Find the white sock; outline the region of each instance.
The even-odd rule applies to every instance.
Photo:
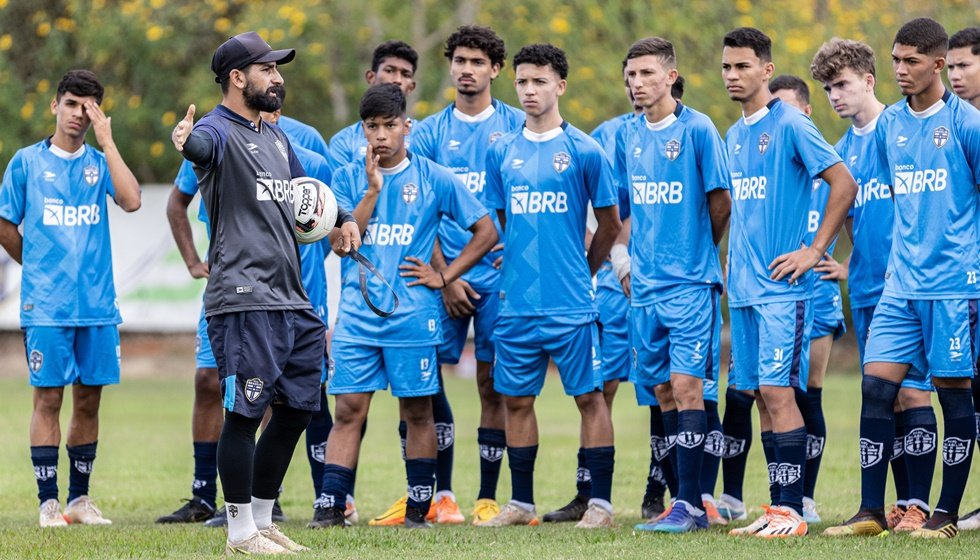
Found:
[[[258,531],[253,516],[252,504],[248,503],[240,504],[226,503],[227,518],[228,524],[228,540],[236,543],[244,540]]]
[[[613,506],[609,501],[601,499],[595,498],[591,498],[588,503],[589,506],[595,505],[605,510],[610,513],[613,513]]]
[[[252,513],[255,525],[259,529],[264,529],[269,527],[272,523],[272,510],[276,499],[262,499],[252,496]]]
[[[511,499],[510,503],[523,510],[528,512],[535,513],[535,508],[534,504],[527,503]]]

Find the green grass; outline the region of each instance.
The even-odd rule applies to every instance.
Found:
[[[376,396],[358,475],[357,502],[363,525],[349,530],[307,531],[313,494],[306,460],[299,445],[286,481],[282,504],[291,520],[284,525],[287,532],[321,557],[342,558],[466,557],[483,558],[656,558],[667,557],[758,558],[769,553],[791,558],[828,557],[894,557],[908,552],[946,557],[977,557],[980,533],[962,534],[952,542],[923,542],[904,537],[835,540],[814,536],[789,542],[763,542],[750,538],[734,539],[720,529],[678,537],[634,533],[649,457],[647,410],[636,407],[631,386],[624,385],[615,407],[617,458],[613,501],[617,510],[618,529],[586,532],[567,526],[491,530],[469,527],[438,527],[431,531],[368,528],[364,523],[404,493],[404,473],[398,450],[395,403],[386,393]],[[115,521],[111,527],[75,527],[43,531],[37,528],[36,489],[29,459],[27,438],[31,393],[24,378],[0,378],[4,406],[0,408],[0,493],[6,506],[0,509],[0,558],[185,558],[214,556],[222,551],[225,532],[196,526],[155,526],[153,519],[180,506],[179,498],[189,497],[192,465],[190,437],[191,365],[169,368],[187,374],[127,380],[105,392],[101,433],[92,491],[105,515]],[[824,393],[829,435],[817,497],[823,519],[837,522],[853,513],[859,501],[859,476],[855,452],[859,406],[859,379],[852,375],[831,375]],[[538,408],[542,442],[537,465],[536,496],[540,513],[564,504],[573,495],[578,422],[572,401],[563,395],[558,378],[550,377]],[[467,515],[478,487],[478,460],[475,441],[478,406],[474,381],[448,377],[447,385],[457,424],[455,491]],[[768,501],[760,443],[753,444],[746,485],[747,503],[754,506]],[[980,506],[980,484],[976,465],[964,504],[965,510]],[[67,461],[62,450],[61,469],[62,499],[66,495]],[[505,470],[500,481],[500,498],[509,498],[509,478]],[[816,535],[826,524],[812,529]]]

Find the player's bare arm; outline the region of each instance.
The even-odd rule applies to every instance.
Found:
[[[591,275],[595,275],[607,257],[622,228],[622,223],[619,217],[619,212],[617,204],[601,208],[593,208],[598,224],[588,251],[587,258]]]
[[[189,272],[193,278],[207,278],[209,274],[208,263],[202,262],[195,246],[191,227],[187,214],[187,210],[193,198],[175,187],[169,196],[166,209],[167,217],[174,240]]]
[[[712,227],[712,236],[715,246],[719,245],[728,227],[730,219],[732,203],[730,192],[726,189],[716,189],[707,194],[708,202],[709,215]]]
[[[459,278],[442,289],[442,296],[444,307],[451,318],[455,319],[470,316],[475,312],[475,306],[472,301],[482,298],[464,279]],[[430,263],[433,269],[437,271],[444,271],[447,265],[438,236],[434,244],[432,257]]]
[[[413,277],[417,279],[408,283],[409,287],[421,285],[434,289],[440,289],[455,281],[481,259],[494,245],[498,240],[498,235],[493,223],[489,216],[484,216],[475,223],[470,229],[473,236],[455,260],[441,272],[435,270],[426,263],[414,257],[405,258],[413,264],[404,264],[399,267],[402,271],[401,277]]]
[[[610,260],[624,293],[627,298],[631,297],[631,262],[628,248],[631,231],[631,217],[627,217],[622,223],[622,227],[610,252]]]
[[[19,264],[22,264],[23,238],[16,225],[4,219],[0,218],[0,243],[10,256],[14,260]]]
[[[94,101],[87,101],[84,105],[85,112],[90,119],[99,145],[105,155],[115,193],[115,201],[119,207],[128,212],[133,212],[139,209],[141,205],[141,191],[138,181],[123,159],[112,137],[111,120]]]

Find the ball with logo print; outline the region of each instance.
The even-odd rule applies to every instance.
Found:
[[[294,230],[298,241],[302,243],[314,243],[323,239],[333,228],[337,218],[338,209],[336,200],[334,195],[328,186],[320,180],[309,177],[302,177],[291,180],[291,186],[293,193],[293,206],[295,222]]]

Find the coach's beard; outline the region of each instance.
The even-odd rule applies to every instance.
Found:
[[[264,92],[259,92],[250,80],[243,91],[244,99],[246,106],[258,111],[271,113],[280,109],[285,95],[285,89],[283,85],[275,85],[271,86]]]

